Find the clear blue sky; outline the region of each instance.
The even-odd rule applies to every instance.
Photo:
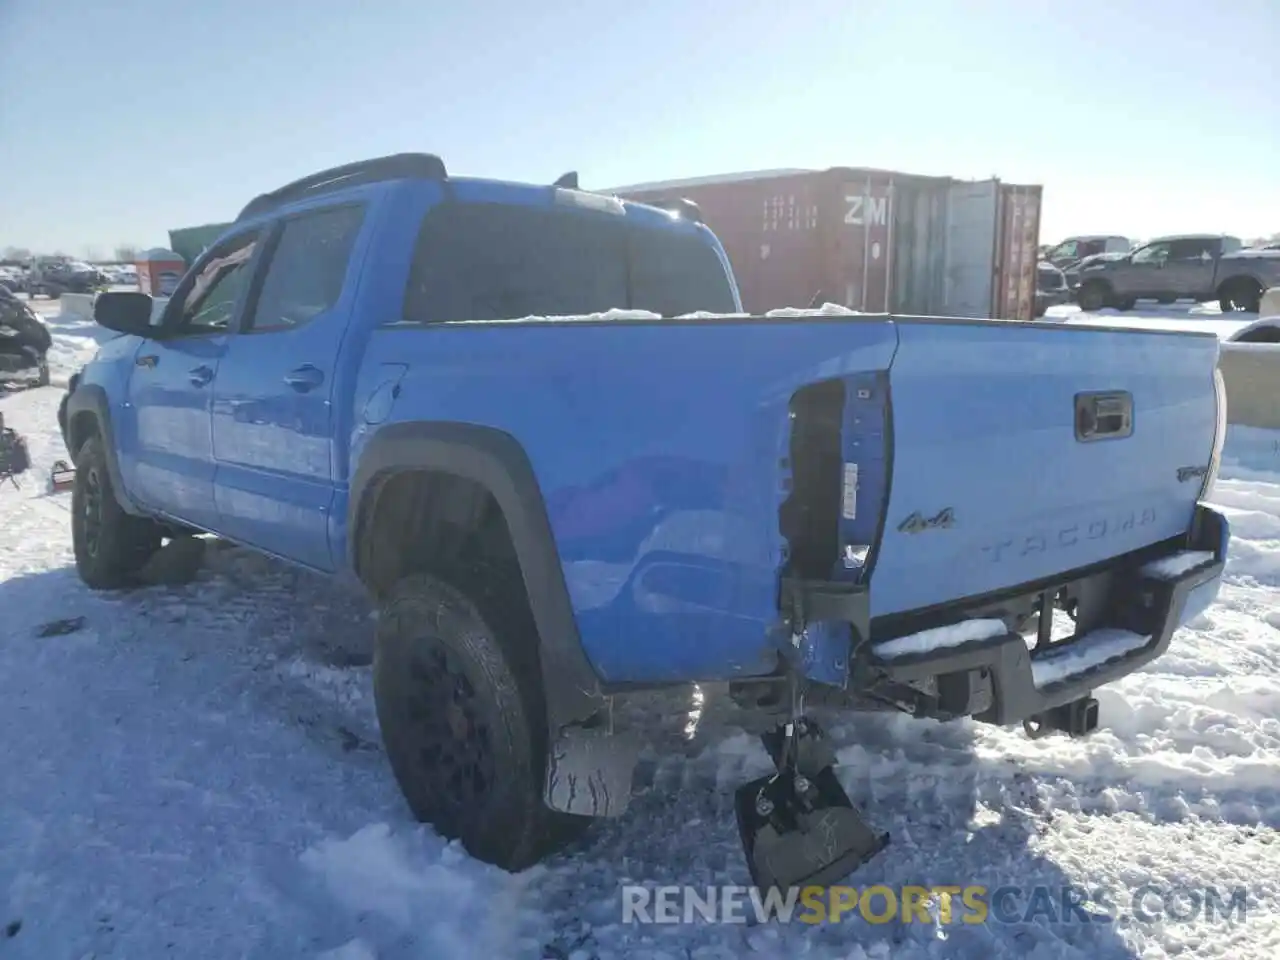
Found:
[[[1077,232],[1123,232],[1134,238],[1175,231],[1222,230],[1250,237],[1280,231],[1280,0],[1125,0],[1085,5],[1039,0],[762,0],[502,1],[280,0],[0,0],[0,247],[109,251],[116,243],[163,244],[167,228],[229,218],[254,193],[328,165],[403,150],[437,151],[455,172],[543,182],[576,168],[588,187],[773,167],[867,166],[1045,184],[1044,241]]]

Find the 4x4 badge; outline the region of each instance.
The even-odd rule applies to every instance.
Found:
[[[926,517],[919,512],[913,513],[897,526],[898,531],[909,534],[913,534],[932,529],[949,529],[955,525],[954,508],[947,507],[942,510],[932,517]]]

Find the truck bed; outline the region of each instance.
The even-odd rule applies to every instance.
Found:
[[[481,422],[518,438],[537,476],[586,654],[603,680],[730,679],[767,673],[776,665],[769,631],[776,627],[782,576],[867,583],[874,622],[889,623],[905,614],[953,606],[1069,572],[1085,570],[1187,534],[1213,451],[1218,404],[1214,381],[1219,341],[1211,334],[958,319],[790,311],[788,316],[667,318],[627,315],[428,325],[396,322],[374,333],[356,396],[366,396],[394,370],[404,379],[388,419]]]

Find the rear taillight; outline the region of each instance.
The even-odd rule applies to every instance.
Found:
[[[1227,398],[1224,379],[1219,367],[1214,368],[1214,379],[1216,414],[1215,430],[1209,465],[1199,496],[1199,500],[1206,500],[1211,495],[1220,469],[1222,453],[1227,431]]]
[[[888,391],[886,374],[871,372],[855,374],[811,384],[796,392],[790,403],[790,430],[783,485],[789,491],[779,508],[779,526],[786,543],[785,576],[814,581],[864,582],[874,558],[887,481]]]
[[[870,572],[879,538],[888,482],[889,393],[887,372],[850,375],[844,378],[845,390],[842,431],[842,482],[839,524],[839,556],[834,579],[865,581]]]

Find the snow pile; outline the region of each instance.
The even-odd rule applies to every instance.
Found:
[[[967,643],[1000,637],[1009,633],[1002,620],[977,619],[960,622],[954,625],[931,629],[886,641],[875,645],[874,650],[879,657],[889,659],[922,654],[963,645]]]
[[[1106,628],[1089,632],[1070,644],[1032,659],[1032,675],[1034,684],[1038,687],[1045,687],[1068,679],[1120,658],[1148,644],[1151,638],[1124,630]]]
[[[1211,551],[1182,551],[1146,564],[1141,572],[1144,576],[1162,580],[1173,580],[1213,561],[1215,554]]]
[[[421,947],[423,955],[445,960],[524,955],[538,949],[543,917],[524,906],[537,870],[514,876],[470,859],[457,844],[445,844],[427,828],[415,827],[396,834],[386,823],[367,826],[346,839],[328,839],[303,853],[301,862],[318,876],[335,900],[353,913],[366,918],[364,926],[383,925],[385,938],[412,937]]]
[[[856,316],[861,315],[859,312],[838,304],[830,303],[825,303],[819,308],[781,308],[768,311],[764,316],[772,318],[794,318],[824,316]]]
[[[460,321],[450,323],[450,325],[462,325],[525,324],[541,322],[564,323],[568,322],[591,323],[614,321],[659,321],[665,318],[660,314],[644,310],[616,309],[590,314],[563,316],[544,316],[532,315],[519,318]],[[837,304],[827,303],[818,308],[782,308],[769,311],[763,315],[768,318],[799,318],[845,316],[860,316],[859,312]],[[750,313],[719,313],[698,311],[674,317],[674,321],[695,320],[739,320],[752,318]]]

